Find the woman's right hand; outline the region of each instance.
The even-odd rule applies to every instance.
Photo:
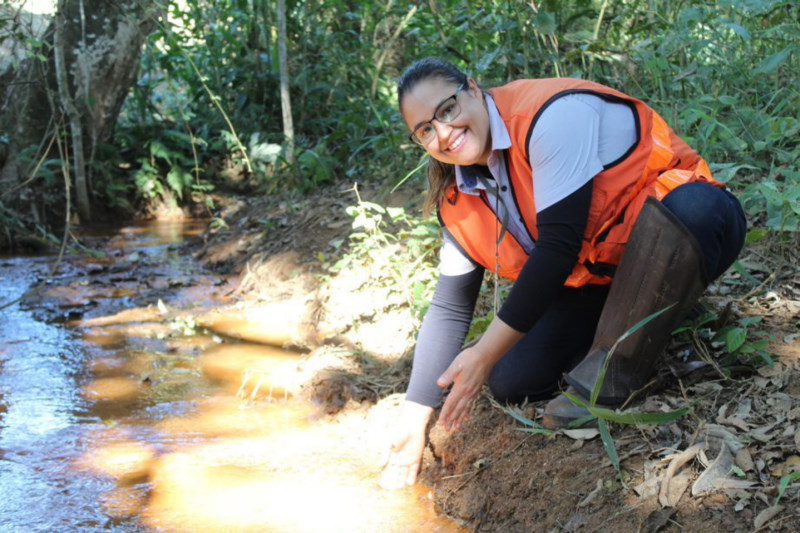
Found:
[[[406,400],[403,405],[399,422],[390,438],[390,445],[381,475],[379,483],[382,488],[393,490],[414,484],[420,466],[426,438],[425,431],[434,408],[429,407]]]

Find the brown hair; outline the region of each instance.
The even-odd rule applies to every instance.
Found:
[[[404,71],[397,84],[398,104],[402,109],[402,98],[420,82],[436,78],[452,82],[459,85],[466,84],[468,79],[467,75],[451,64],[435,58],[427,58],[415,62]],[[455,179],[454,165],[441,162],[429,156],[427,170],[428,188],[425,201],[423,205],[423,213],[427,216],[439,205],[446,189]]]

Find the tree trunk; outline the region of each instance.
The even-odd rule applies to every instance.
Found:
[[[91,186],[91,167],[96,147],[111,140],[114,127],[122,105],[137,74],[143,44],[147,36],[155,27],[155,18],[160,9],[155,0],[59,0],[57,14],[59,25],[51,21],[43,39],[45,46],[39,50],[45,56],[37,58],[33,55],[22,61],[14,73],[0,73],[0,80],[9,80],[5,87],[0,87],[0,130],[7,133],[4,153],[0,152],[0,191],[19,190],[11,199],[3,196],[2,201],[7,205],[13,202],[16,213],[26,212],[38,203],[28,187],[19,187],[28,179],[42,153],[62,120],[71,127],[70,151],[74,162],[75,186],[82,219],[86,223],[90,214]],[[54,193],[37,189],[37,193]],[[57,54],[61,60],[56,68]],[[66,111],[66,120],[62,116],[62,110]]]
[[[289,76],[287,54],[286,13],[285,0],[278,0],[277,8],[278,12],[278,47],[280,78],[280,87],[282,110],[284,136],[286,141],[286,159],[290,164],[293,160],[294,144],[294,134],[289,87]]]

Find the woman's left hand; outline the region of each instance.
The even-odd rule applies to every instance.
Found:
[[[492,366],[477,345],[465,349],[456,357],[448,368],[437,380],[437,385],[443,388],[453,384],[440,413],[439,424],[443,425],[447,430],[458,429],[467,416],[476,397],[487,380]]]

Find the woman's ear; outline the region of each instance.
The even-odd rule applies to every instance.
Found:
[[[467,80],[468,90],[472,96],[477,97],[482,97],[483,90],[479,86],[474,78],[468,76]]]

